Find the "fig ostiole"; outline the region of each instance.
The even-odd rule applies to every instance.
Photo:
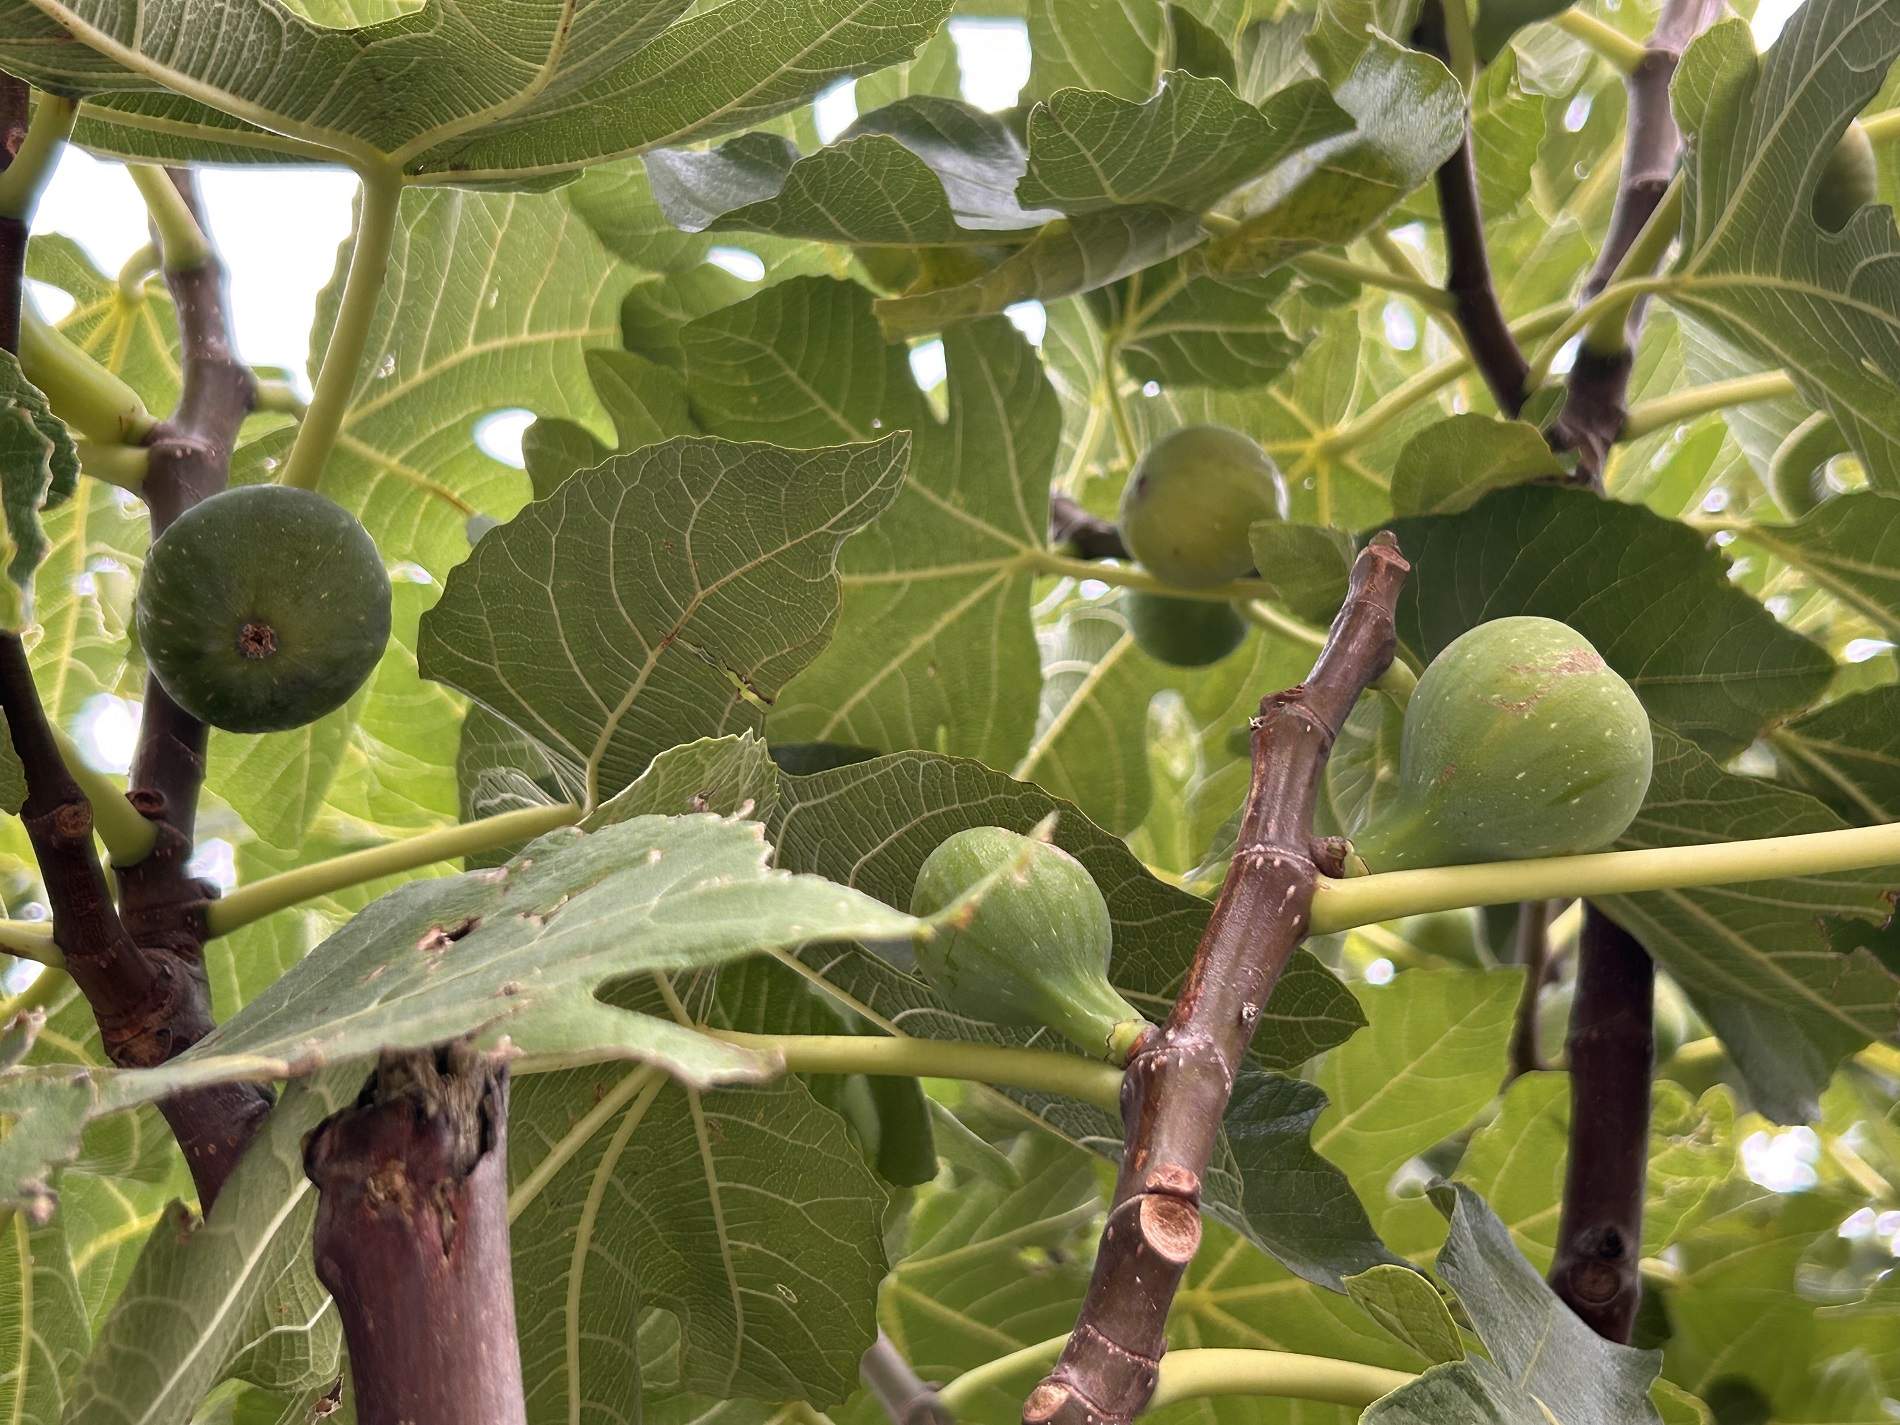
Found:
[[[1255,522],[1287,517],[1286,485],[1278,469],[1257,442],[1239,432],[1212,424],[1180,428],[1156,440],[1136,463],[1123,490],[1119,519],[1122,537],[1135,559],[1163,582],[1178,588],[1209,588],[1244,577],[1254,568],[1249,529]]]
[[[190,507],[171,524],[150,548],[136,595],[136,627],[150,670],[179,707],[211,726],[242,733],[279,731],[307,724],[347,702],[373,671],[387,643],[391,626],[391,585],[375,543],[354,517],[318,493],[281,485],[254,485],[224,491]]]
[[[956,832],[932,851],[919,870],[912,896],[911,913],[941,919],[914,947],[917,968],[951,1010],[1002,1027],[1051,1028],[1089,1055],[1121,1064],[1152,1026],[1107,980],[1114,933],[1107,905],[1089,872],[1070,854],[1046,842],[998,827],[984,826]]]
[[[1122,597],[1122,610],[1138,648],[1160,662],[1179,667],[1201,667],[1217,662],[1237,649],[1246,637],[1247,624],[1231,603],[1215,600],[1173,597],[1140,590],[1127,590]]]
[[[1634,692],[1579,633],[1558,621],[1534,617],[1509,617],[1476,626],[1449,644],[1428,667],[1406,707],[1397,792],[1352,839],[1359,869],[1373,872],[1581,853],[1605,848],[1626,830],[1643,803],[1652,774],[1653,751],[1648,714]]]

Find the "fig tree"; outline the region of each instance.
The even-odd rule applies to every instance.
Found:
[[[1581,635],[1562,623],[1539,617],[1509,617],[1476,626],[1449,644],[1428,667],[1406,707],[1397,793],[1354,840],[1355,853],[1369,870],[1378,871],[1577,853],[1604,848],[1627,828],[1644,800],[1653,767],[1648,715],[1636,695]]]
[[[1183,667],[1197,667],[1215,663],[1235,650],[1244,641],[1247,625],[1231,604],[1219,601],[1172,597],[1132,589],[1123,596],[1122,609],[1138,646],[1148,655],[1166,664]]]
[[[933,850],[920,869],[912,894],[911,913],[925,917],[941,911],[994,876],[962,922],[946,926],[916,947],[916,964],[949,1007],[974,1019],[1005,1026],[1052,1028],[1090,1055],[1122,1063],[1149,1025],[1107,981],[1113,931],[1106,902],[1086,869],[1071,854],[1040,840],[990,825],[956,832]]]
[[[1276,466],[1255,441],[1224,426],[1198,425],[1172,431],[1152,444],[1136,464],[1123,491],[1119,519],[1123,538],[1134,558],[1164,582],[1182,588],[1212,587],[1245,576],[1254,568],[1248,530],[1255,521],[1286,517],[1286,486]]]
[[[272,732],[306,724],[346,702],[374,668],[390,636],[391,585],[374,542],[353,516],[315,492],[278,485],[256,485],[222,492],[188,509],[151,545],[136,598],[137,633],[154,677],[180,707],[212,726],[238,732]]]
[[[1862,123],[1851,121],[1827,159],[1813,194],[1812,209],[1816,222],[1828,232],[1838,232],[1847,225],[1861,208],[1878,201],[1878,165],[1871,140]]]

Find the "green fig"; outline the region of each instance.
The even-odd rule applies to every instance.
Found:
[[[1479,625],[1448,644],[1425,672],[1406,707],[1397,794],[1354,839],[1354,851],[1368,870],[1379,871],[1578,853],[1604,848],[1626,829],[1641,806],[1650,781],[1653,755],[1649,719],[1638,697],[1583,637],[1561,622],[1537,617],[1510,617]]]
[[[347,702],[374,670],[391,631],[391,584],[373,540],[352,515],[315,492],[279,485],[253,485],[221,492],[186,510],[150,547],[136,595],[136,630],[152,674],[180,708],[214,727],[249,733],[283,730],[307,724]]]
[[[1878,165],[1871,140],[1862,123],[1851,121],[1827,159],[1813,194],[1812,209],[1816,222],[1828,232],[1837,232],[1844,228],[1861,208],[1878,201]]]
[[[1248,535],[1252,523],[1287,515],[1286,487],[1277,467],[1253,439],[1225,427],[1202,425],[1178,429],[1155,441],[1137,462],[1123,491],[1119,520],[1122,536],[1134,558],[1162,581],[1180,588],[1208,588],[1246,576],[1255,566]]]
[[[1005,1026],[1052,1028],[1089,1054],[1121,1064],[1150,1026],[1107,979],[1113,936],[1108,906],[1089,873],[1072,855],[1050,844],[998,827],[968,828],[949,837],[930,854],[918,873],[910,906],[914,915],[933,916],[994,876],[963,920],[946,925],[915,948],[918,968],[951,1009],[979,1020]]]
[[[1137,644],[1148,655],[1164,663],[1181,667],[1198,667],[1215,663],[1234,651],[1246,639],[1246,623],[1231,604],[1219,601],[1171,597],[1132,589],[1123,596],[1122,610]]]

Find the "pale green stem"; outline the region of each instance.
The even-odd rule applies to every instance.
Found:
[[[1363,1407],[1413,1381],[1413,1374],[1341,1360],[1276,1351],[1236,1349],[1184,1349],[1170,1351],[1161,1360],[1158,1385],[1147,1410],[1154,1411],[1187,1399],[1229,1395],[1306,1400]],[[983,1391],[1024,1384],[1055,1362],[1067,1340],[1067,1335],[1050,1338],[995,1359],[962,1374],[938,1390],[938,1401],[960,1420]]]
[[[1628,36],[1577,6],[1573,6],[1552,18],[1556,25],[1625,75],[1632,73],[1645,57],[1646,51],[1642,43]]]
[[[82,474],[135,493],[141,492],[149,468],[150,454],[148,447],[110,444],[79,440],[75,442]]]
[[[1878,143],[1893,139],[1900,139],[1900,108],[1891,108],[1862,119],[1862,126],[1871,141]]]
[[[1325,253],[1310,253],[1294,260],[1293,264],[1297,270],[1358,283],[1376,290],[1388,290],[1406,295],[1429,309],[1439,312],[1452,312],[1454,305],[1452,299],[1440,288],[1414,272],[1392,271],[1368,266]],[[1374,242],[1385,234],[1375,234]]]
[[[1117,587],[1125,587],[1177,597],[1223,602],[1270,597],[1271,589],[1260,580],[1240,580],[1205,588],[1178,588],[1163,581],[1138,566],[1090,561],[1044,549],[1024,550],[1024,557],[1038,569],[1046,573],[1084,580],[1095,580]]]
[[[194,270],[204,265],[212,256],[210,245],[188,203],[163,168],[154,165],[135,163],[127,165],[128,172],[141,193],[156,231],[165,267],[173,272]]]
[[[1121,459],[1131,467],[1142,453],[1130,419],[1121,387],[1121,373],[1118,343],[1110,342],[1106,348],[1102,383]]]
[[[1403,712],[1418,685],[1419,676],[1402,658],[1395,655],[1388,668],[1369,686],[1385,695]]]
[[[29,222],[75,123],[78,101],[39,91],[22,145],[0,176],[0,215]]]
[[[35,961],[54,969],[63,969],[64,963],[63,953],[53,939],[51,921],[42,922],[9,920],[0,920],[0,952]]]
[[[1377,437],[1394,420],[1472,370],[1471,357],[1462,354],[1445,359],[1407,379],[1380,398],[1372,406],[1316,443],[1316,454],[1339,455]],[[1520,342],[1537,338],[1559,326],[1575,309],[1566,301],[1541,308],[1512,323],[1509,329]]]
[[[1553,363],[1563,347],[1571,338],[1588,329],[1595,333],[1606,324],[1617,333],[1617,344],[1606,349],[1612,351],[1624,349],[1621,336],[1631,306],[1641,296],[1665,290],[1675,283],[1669,277],[1646,277],[1613,282],[1594,298],[1580,306],[1548,337],[1531,364],[1525,389],[1535,390],[1547,380]]]
[[[116,279],[121,297],[128,305],[135,305],[146,298],[145,286],[149,278],[160,271],[162,259],[156,244],[147,243],[132,254],[122,266]]]
[[[1620,260],[1599,299],[1624,287],[1630,294],[1619,302],[1604,303],[1592,313],[1597,303],[1586,304],[1579,315],[1590,314],[1581,342],[1585,349],[1601,355],[1615,355],[1626,350],[1629,312],[1642,291],[1634,285],[1637,279],[1646,278],[1660,268],[1681,227],[1684,199],[1683,180],[1679,172],[1671,181],[1659,203]]]
[[[1630,407],[1619,440],[1633,440],[1657,430],[1718,410],[1758,401],[1772,400],[1795,394],[1796,388],[1792,378],[1782,371],[1772,371],[1704,384],[1662,397],[1634,404]]]
[[[279,481],[287,486],[317,490],[359,374],[368,334],[387,271],[403,183],[399,170],[366,168],[361,170],[362,198],[347,279],[313,393]]]
[[[1362,1408],[1413,1381],[1414,1374],[1334,1358],[1268,1350],[1203,1348],[1171,1351],[1163,1358],[1157,1387],[1147,1409],[1155,1411],[1184,1400],[1220,1396],[1251,1396],[1315,1401]]]
[[[253,411],[286,414],[301,418],[307,412],[307,404],[290,382],[279,380],[261,380],[257,382]]]
[[[949,1078],[1056,1094],[1096,1105],[1110,1112],[1118,1112],[1122,1072],[1109,1064],[1068,1053],[899,1036],[851,1035],[829,1036],[775,1035],[703,1030],[713,1038],[782,1058],[787,1072]]]
[[[282,909],[352,886],[470,854],[503,848],[573,823],[581,817],[582,809],[569,803],[514,811],[468,823],[445,827],[287,871],[239,888],[207,907],[206,924],[211,937],[221,936]]]
[[[49,1008],[70,982],[63,973],[48,973],[42,970],[27,987],[0,1006],[0,1027],[7,1025],[19,1014],[36,1009]],[[52,970],[58,967],[48,966]]]
[[[18,357],[25,377],[45,395],[54,413],[75,431],[98,441],[131,443],[142,439],[157,423],[138,394],[126,382],[27,306],[22,309]]]
[[[126,798],[124,790],[111,776],[90,766],[77,746],[63,730],[54,727],[53,735],[67,768],[91,807],[94,830],[116,867],[134,866],[149,855],[156,841],[157,830],[154,824],[138,812]]]
[[[1311,933],[1321,934],[1425,912],[1536,899],[1608,896],[1900,866],[1900,823],[1782,837],[1392,872],[1342,880],[1322,879],[1313,897]]]
[[[1448,67],[1468,95],[1473,86],[1478,68],[1467,0],[1442,0],[1442,7]]]

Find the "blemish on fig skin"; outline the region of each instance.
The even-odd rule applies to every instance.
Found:
[[[267,622],[260,620],[249,620],[241,627],[237,635],[236,646],[238,653],[247,660],[261,661],[272,656],[278,650],[278,639],[275,629]]]

